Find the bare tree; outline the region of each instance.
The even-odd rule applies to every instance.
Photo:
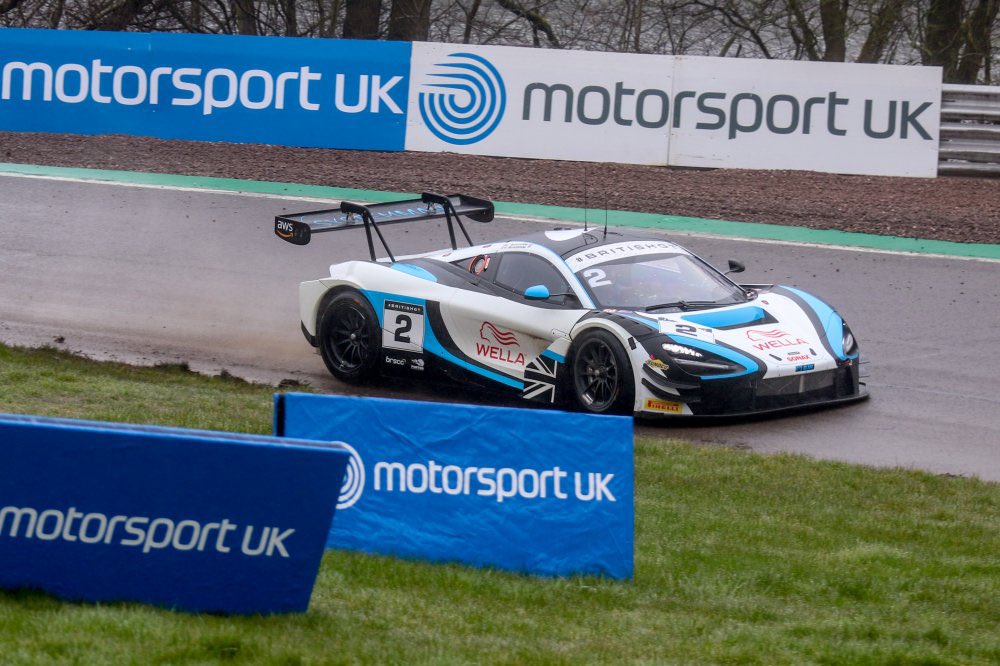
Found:
[[[991,56],[991,40],[993,28],[997,23],[997,18],[1000,11],[1000,0],[978,0],[967,20],[963,31],[964,39],[962,54],[958,62],[955,80],[961,83],[974,83],[978,76],[979,72],[985,68],[985,78],[988,82],[991,78],[990,64]]]
[[[473,25],[481,5],[481,0],[471,0],[467,8],[460,0],[456,0],[455,4],[459,7],[464,15],[464,26],[462,38],[462,43],[466,44],[470,43]]]
[[[842,62],[846,61],[846,41],[847,25],[846,27],[848,4],[848,0],[820,0],[819,6],[825,49],[823,57],[824,61]]]
[[[405,41],[426,41],[429,33],[430,21],[431,0],[392,0],[388,28],[387,39]]]
[[[236,27],[238,34],[245,35],[258,35],[256,15],[256,8],[253,0],[231,0],[231,12],[235,19]]]
[[[904,0],[884,0],[870,16],[867,22],[870,26],[868,34],[856,62],[865,63],[877,63],[882,59],[899,25],[902,14]]]
[[[381,0],[345,0],[345,16],[342,33],[344,38],[365,39],[377,39],[379,34],[379,24],[381,12]]]
[[[914,64],[940,65],[948,82],[990,81],[1000,65],[1000,49],[994,48],[1000,38],[1000,0],[0,0],[0,26],[326,37],[381,38],[476,44],[526,45],[607,51]]]
[[[543,33],[546,37],[550,45],[555,48],[561,48],[560,42],[548,20],[541,12],[539,8],[526,8],[522,3],[517,0],[496,0],[498,5],[517,16],[526,20],[530,25],[533,31],[534,42],[534,46],[540,46],[540,42],[538,37],[538,33]]]

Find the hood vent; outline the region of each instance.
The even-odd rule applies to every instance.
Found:
[[[779,322],[775,318],[762,308],[755,306],[749,306],[730,310],[715,310],[706,312],[683,315],[682,319],[697,325],[723,330],[735,329]]]

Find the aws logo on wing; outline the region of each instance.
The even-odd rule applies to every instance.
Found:
[[[447,61],[434,64],[434,70],[426,75],[418,99],[420,112],[425,125],[437,138],[454,145],[469,145],[483,140],[494,131],[502,119],[506,106],[506,93],[505,84],[498,70],[487,59],[475,54],[458,52],[449,54]]]

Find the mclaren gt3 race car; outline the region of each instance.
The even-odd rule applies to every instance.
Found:
[[[364,227],[371,259],[332,264],[329,277],[301,283],[299,293],[301,325],[308,342],[318,349],[330,372],[345,383],[361,383],[382,375],[441,378],[478,385],[524,398],[594,412],[648,416],[741,415],[812,405],[847,402],[868,397],[859,377],[859,348],[851,330],[834,309],[815,296],[793,287],[738,284],[727,276],[744,268],[736,261],[725,274],[677,244],[658,238],[582,228],[549,230],[501,242],[473,245],[461,219],[484,222],[493,220],[493,203],[468,196],[425,194],[419,199],[364,206],[346,202],[336,209],[276,217],[275,235],[293,244],[307,244],[315,233]],[[451,241],[451,248],[396,260],[380,231],[385,225],[445,218]],[[456,229],[463,234],[470,247],[457,247]],[[388,257],[376,260],[376,237]]]

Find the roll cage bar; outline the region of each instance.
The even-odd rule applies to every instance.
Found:
[[[372,262],[376,260],[376,254],[373,233],[377,236],[389,259],[396,261],[379,227],[391,224],[446,218],[452,250],[457,248],[455,228],[456,223],[469,246],[474,245],[462,222],[461,217],[484,223],[494,219],[494,206],[490,201],[460,194],[443,195],[424,192],[419,199],[415,199],[364,205],[343,201],[339,208],[276,216],[274,230],[279,238],[295,245],[304,245],[310,242],[312,234],[333,231],[364,227]]]

